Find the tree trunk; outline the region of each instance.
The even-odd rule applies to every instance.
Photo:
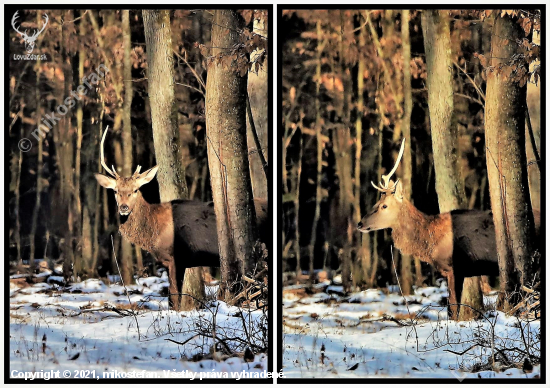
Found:
[[[79,223],[77,219],[81,215],[75,215],[74,208],[74,188],[74,181],[73,168],[74,164],[73,155],[74,151],[71,127],[70,112],[65,115],[58,125],[53,128],[59,130],[59,137],[57,142],[55,142],[59,150],[58,157],[60,172],[62,179],[59,183],[61,185],[60,190],[62,194],[62,203],[67,213],[66,222],[67,227],[64,234],[63,255],[64,253],[63,270],[65,281],[69,281],[73,275],[80,275],[73,272],[75,261],[78,261],[78,255],[75,248],[74,240],[76,233],[74,233],[75,225]],[[69,93],[72,82],[72,69],[68,64],[69,40],[62,23],[60,30],[60,50],[63,60],[63,69],[64,79],[63,88],[59,88],[59,102],[60,104]],[[64,20],[71,20],[70,11],[65,11],[64,16]]]
[[[309,248],[309,285],[313,283],[315,275],[314,270],[315,250],[318,222],[320,218],[320,210],[322,198],[321,179],[322,181],[322,164],[323,146],[321,121],[320,102],[321,68],[321,61],[323,46],[321,42],[322,29],[321,28],[321,23],[318,19],[317,24],[316,73],[316,81],[315,111],[316,118],[315,123],[317,151],[316,166],[316,184],[315,209]],[[344,260],[342,267],[342,280],[345,288],[348,288],[351,273],[350,260]]]
[[[246,262],[254,257],[254,247],[257,235],[255,210],[253,202],[246,138],[246,114],[247,74],[241,77],[234,61],[231,66],[226,66],[222,63],[211,62],[208,66],[208,73],[206,89],[206,117],[208,157],[219,241],[221,274],[220,297],[229,302],[240,288],[240,280],[245,271]],[[244,26],[244,19],[235,10],[215,10],[212,24],[211,43],[213,56],[220,54],[227,47],[232,47],[240,43],[240,31]]]
[[[181,150],[177,117],[177,107],[174,92],[174,74],[171,33],[169,11],[143,10],[143,15],[147,52],[148,74],[148,92],[150,100],[154,145],[157,162],[160,167],[157,175],[159,186],[161,201],[168,202],[177,199],[187,199],[188,191],[185,176],[185,168],[182,163]],[[182,296],[180,306],[175,307],[188,310],[200,305],[196,300],[205,300],[205,291],[200,269],[186,269],[185,278],[195,277],[195,279],[185,279],[183,289],[178,291],[195,297]],[[185,288],[194,285],[191,289]]]
[[[267,161],[268,158],[268,108],[269,104],[268,93],[268,61],[265,60],[262,67],[258,69],[258,72],[250,72],[248,76],[248,91],[250,102],[250,106],[255,126],[261,146],[261,150],[256,149],[253,136],[249,123],[248,136],[250,172],[253,192],[255,198],[268,198],[268,188],[267,179],[258,153],[262,151]],[[253,21],[254,32],[268,38],[268,14]],[[263,50],[257,50],[250,53],[251,62],[264,51]]]
[[[450,23],[447,11],[425,10],[422,14],[422,27],[426,54],[428,99],[433,153],[436,178],[436,189],[441,214],[452,210],[467,207],[467,203],[464,188],[464,183],[460,172],[458,142],[458,133],[456,117],[454,112],[452,63],[451,50]],[[466,304],[479,310],[483,308],[482,297],[479,279],[465,279],[462,295]],[[459,306],[450,306],[451,316],[460,320],[470,319],[475,314],[474,310],[464,307],[460,310],[460,317],[458,316]],[[462,277],[457,277],[459,283]]]
[[[411,153],[412,141],[410,130],[412,107],[412,97],[411,74],[410,64],[411,60],[411,50],[409,26],[410,13],[409,10],[403,10],[401,15],[402,23],[403,70],[403,90],[404,110],[401,129],[404,137],[406,139],[405,148],[402,161],[402,182],[404,189],[404,197],[411,202],[412,192],[412,157]],[[412,292],[412,286],[413,282],[411,265],[412,259],[410,255],[402,255],[401,260],[401,287],[404,295],[410,295]]]
[[[37,157],[36,178],[35,203],[32,216],[31,229],[29,236],[30,251],[29,262],[29,268],[32,274],[35,269],[35,258],[36,242],[35,236],[37,227],[38,217],[41,205],[42,181],[43,157],[43,140],[42,136],[39,136],[38,143]],[[36,66],[37,71],[36,74],[35,98],[36,102],[36,106],[35,119],[37,128],[40,124],[41,114],[40,83],[40,72],[38,71],[40,68],[40,60],[38,60]],[[41,12],[37,11],[37,22],[40,24]]]
[[[123,176],[128,177],[132,176],[132,141],[131,118],[131,109],[133,94],[131,50],[131,35],[129,15],[129,10],[122,10],[122,27],[124,54],[123,61],[123,81],[124,89],[123,114],[122,112],[123,119],[122,142],[123,157],[122,172]],[[130,284],[132,280],[131,274],[135,271],[132,270],[132,258],[133,248],[131,243],[125,239],[122,239],[121,248],[121,260],[122,266],[128,268],[126,275],[124,280],[126,284]]]
[[[534,271],[533,255],[534,249],[534,222],[530,200],[525,145],[526,85],[508,77],[503,73],[487,71],[486,115],[485,120],[487,150],[486,154],[488,171],[490,197],[495,227],[500,273],[501,292],[498,305],[499,309],[508,310],[514,302],[509,300],[509,295],[519,284],[526,285],[533,281]],[[507,15],[503,17],[497,15],[493,29],[491,45],[490,65],[497,67],[503,64],[505,70],[509,59],[520,52],[517,42],[526,37],[523,30],[515,19]]]

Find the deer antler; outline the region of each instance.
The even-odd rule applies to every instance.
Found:
[[[107,126],[102,137],[100,148],[100,156],[101,164],[108,174],[109,174],[117,179],[119,178],[119,176],[114,167],[115,166],[112,166],[112,170],[108,168],[105,162],[104,155],[104,143],[109,127],[110,126]]]
[[[382,182],[379,183],[380,187],[376,185],[371,181],[371,184],[378,190],[385,193],[393,191],[397,185],[399,179],[396,180],[396,182],[390,185],[391,182],[390,179],[396,171],[399,164],[402,158],[404,152],[405,142],[405,137],[403,139],[399,153],[394,166],[391,171],[387,174],[382,176]]]
[[[32,38],[35,38],[43,32],[48,23],[49,19],[48,15],[46,14],[43,15],[45,22],[42,28],[43,29],[38,30],[33,34]]]
[[[132,176],[132,178],[133,178],[137,177],[140,173],[141,167],[142,166],[138,165],[135,171]]]
[[[16,11],[16,12],[13,16],[11,22],[11,24],[14,30],[19,34],[26,40],[29,38],[27,34],[26,33],[26,29],[25,32],[21,32],[16,26],[16,20],[19,16],[18,15],[18,11]]]

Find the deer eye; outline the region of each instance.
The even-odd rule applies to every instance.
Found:
[[[136,190],[132,193],[136,194],[138,190]]]
[[[387,208],[387,205],[383,205],[382,208],[385,209]]]

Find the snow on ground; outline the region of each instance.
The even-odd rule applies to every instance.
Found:
[[[73,285],[63,292],[49,279],[50,283],[40,283],[22,289],[10,282],[10,372],[33,372],[43,370],[86,370],[102,378],[104,372],[156,372],[158,377],[183,377],[165,373],[182,372],[205,372],[247,372],[260,373],[267,370],[267,354],[256,354],[253,359],[246,363],[242,356],[225,356],[218,351],[211,360],[190,361],[196,354],[208,354],[213,344],[211,339],[196,335],[197,326],[210,327],[215,315],[217,336],[227,338],[245,338],[243,322],[254,325],[261,324],[264,318],[260,311],[245,312],[213,299],[204,310],[185,312],[169,311],[167,298],[161,296],[162,289],[168,287],[168,281],[164,273],[163,277],[153,277],[138,279],[136,284],[127,286],[130,296],[126,296],[123,286],[115,284],[108,285],[97,279],[90,279]],[[136,311],[137,315],[124,316],[130,307]],[[227,346],[236,350],[237,343],[227,340]],[[207,294],[215,292],[217,287],[207,287]],[[179,342],[188,341],[184,346],[167,340]]]
[[[486,371],[471,373],[475,365],[487,363],[490,359],[490,347],[477,347],[467,350],[477,338],[490,338],[490,333],[495,333],[495,346],[501,348],[516,346],[521,347],[523,343],[517,319],[494,311],[487,313],[485,319],[466,322],[448,321],[446,308],[442,306],[442,299],[448,297],[446,283],[442,283],[441,287],[425,287],[416,289],[414,295],[408,296],[405,301],[395,286],[387,287],[391,292],[375,289],[357,292],[345,297],[341,286],[330,285],[326,283],[315,285],[312,291],[300,285],[285,287],[283,293],[284,334],[283,371],[287,378],[343,378],[389,377],[426,378],[527,378],[540,375],[540,367],[536,365],[531,373],[524,373],[522,369],[512,368],[498,372]],[[540,329],[540,321],[529,324],[529,331],[525,330],[527,341],[537,342],[540,356],[540,342],[536,339]],[[495,296],[488,296],[484,305],[494,304]],[[401,324],[409,322],[411,317],[417,322],[414,326]],[[448,351],[461,352],[468,350],[461,356]]]

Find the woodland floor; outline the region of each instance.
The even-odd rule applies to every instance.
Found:
[[[181,312],[169,310],[166,296],[161,296],[161,291],[168,286],[167,277],[150,277],[137,280],[137,284],[127,286],[131,297],[126,296],[124,288],[117,284],[106,285],[102,280],[92,279],[77,283],[63,290],[55,284],[56,276],[50,276],[47,283],[38,283],[31,286],[21,287],[10,281],[10,371],[33,372],[43,370],[80,370],[95,371],[95,376],[103,377],[103,372],[156,372],[158,377],[182,377],[166,374],[173,372],[195,372],[197,380],[200,372],[228,372],[230,378],[237,378],[230,373],[243,371],[257,373],[267,370],[267,354],[258,354],[245,361],[241,351],[228,356],[219,352],[208,358],[213,344],[212,339],[197,334],[198,327],[210,327],[215,314],[217,335],[226,338],[236,337],[243,338],[243,321],[259,325],[264,318],[259,311],[249,313],[213,299],[204,310]],[[179,345],[167,339],[179,342],[190,340],[184,345]],[[227,340],[229,347],[240,346]],[[199,354],[208,356],[196,362]],[[130,310],[136,311],[136,316],[128,315]],[[215,288],[207,287],[208,291],[215,292]],[[217,377],[227,377],[218,373]]]
[[[283,289],[283,320],[284,334],[283,371],[286,377],[295,378],[366,378],[370,377],[409,378],[445,378],[461,380],[465,378],[532,378],[540,375],[540,365],[525,373],[520,363],[504,366],[497,356],[492,364],[490,339],[493,332],[494,346],[499,349],[521,347],[525,341],[540,354],[540,321],[527,323],[493,310],[486,313],[484,319],[465,322],[448,321],[446,308],[442,307],[443,299],[448,296],[445,282],[439,287],[425,287],[416,289],[414,295],[407,297],[407,305],[395,286],[389,286],[390,290],[371,289],[344,296],[343,287],[326,281],[309,289],[303,285],[288,286]],[[496,296],[485,297],[485,305],[494,304]],[[477,342],[485,345],[466,350]],[[519,329],[520,323],[524,330],[524,340]],[[411,317],[416,324],[410,326]],[[466,351],[463,355],[454,354]]]

